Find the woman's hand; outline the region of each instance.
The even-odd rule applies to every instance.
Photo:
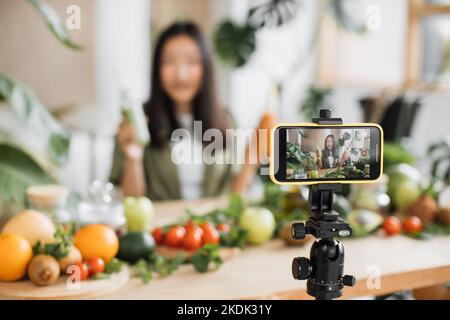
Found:
[[[118,133],[117,137],[120,148],[127,160],[138,161],[142,160],[143,154],[143,147],[137,142],[137,138],[135,128],[126,120],[122,120],[119,126]]]

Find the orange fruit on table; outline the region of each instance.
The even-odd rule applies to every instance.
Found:
[[[28,241],[22,236],[10,233],[0,234],[0,281],[14,281],[19,280],[25,276],[28,265],[32,257],[32,249]]]
[[[99,224],[90,224],[79,229],[75,234],[73,238],[73,243],[79,250],[84,260],[88,260],[98,256],[103,259],[105,263],[106,263],[116,256],[119,248],[119,242],[116,234],[113,229],[105,225]]]

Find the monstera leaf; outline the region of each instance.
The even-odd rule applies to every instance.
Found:
[[[29,88],[22,84],[4,75],[0,74],[0,95],[7,101],[9,105],[22,122],[26,124],[30,129],[47,142],[47,151],[50,158],[57,164],[63,164],[67,157],[70,139],[70,135],[54,118],[37,99]]]
[[[432,162],[431,167],[431,174],[432,178],[440,180],[450,184],[450,136],[443,138],[439,141],[429,146],[427,154]]]
[[[289,22],[294,18],[298,11],[301,6],[301,0],[260,0],[248,11],[248,19],[251,25],[257,28],[268,27],[276,27],[280,26]]]
[[[213,40],[215,49],[217,54],[222,61],[234,67],[239,67],[245,64],[255,49],[256,45],[255,33],[256,31],[252,26],[247,23],[241,26],[229,20],[223,21],[225,22],[220,23],[214,34]]]
[[[24,147],[13,142],[12,139],[3,134],[0,134],[0,220],[4,220],[8,216],[26,207],[26,189],[31,185],[51,183],[55,181],[54,175],[55,169],[51,163],[45,163],[45,160],[40,158]]]
[[[358,21],[346,10],[345,5],[346,0],[329,0],[329,7],[330,11],[336,22],[337,26],[347,31],[352,32],[359,33],[363,33],[367,31],[367,29],[364,23],[360,21]]]
[[[47,27],[52,33],[56,38],[57,40],[67,47],[73,49],[80,49],[82,47],[72,41],[58,15],[55,10],[44,2],[40,0],[28,0],[35,8],[39,12]]]

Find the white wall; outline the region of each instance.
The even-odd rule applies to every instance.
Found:
[[[115,133],[120,119],[120,96],[121,90],[126,90],[132,100],[141,103],[145,101],[149,95],[150,49],[150,0],[135,0],[131,2],[120,0],[96,0],[94,7],[94,34],[93,49],[95,53],[95,88],[97,100],[93,102],[91,107],[86,108],[65,120],[84,130],[76,130],[73,135],[70,150],[69,160],[62,170],[60,175],[62,183],[74,190],[84,194],[92,179],[108,180],[111,165],[113,145],[112,137]],[[88,131],[97,137],[89,136]]]
[[[298,15],[289,23],[278,28],[261,30],[257,34],[257,50],[245,66],[236,70],[231,73],[230,94],[230,103],[231,109],[240,126],[247,128],[254,127],[258,124],[259,119],[267,106],[269,94],[276,83],[282,81],[284,90],[281,97],[282,101],[279,117],[282,121],[290,121],[298,118],[298,112],[299,102],[306,87],[312,78],[312,73],[314,65],[314,55],[306,55],[313,33],[313,27],[315,23],[317,6],[315,1],[304,1]],[[303,67],[299,69],[297,73],[292,74],[292,70],[297,63],[301,63]],[[242,10],[247,10],[242,1],[235,5]],[[235,15],[241,14],[237,21],[242,18],[242,12],[238,11]]]

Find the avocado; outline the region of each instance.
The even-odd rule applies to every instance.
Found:
[[[128,233],[119,238],[119,251],[117,257],[122,260],[132,263],[136,262],[140,259],[146,259],[153,250],[155,246],[155,242],[151,234],[147,232],[128,232]]]

